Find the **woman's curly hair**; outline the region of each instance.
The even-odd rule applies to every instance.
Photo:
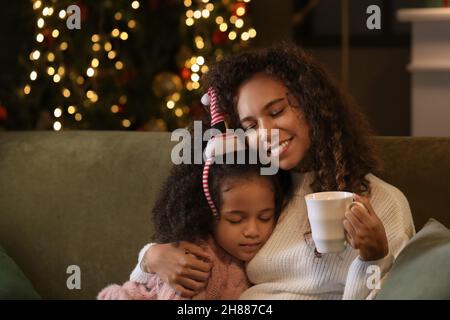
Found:
[[[173,166],[169,175],[161,189],[152,211],[155,230],[154,240],[159,243],[166,243],[184,241],[194,242],[200,240],[206,240],[213,232],[215,219],[204,195],[202,180],[204,163],[200,164],[182,164]],[[265,166],[259,163],[253,164],[221,164],[213,163],[210,168],[209,175],[209,187],[212,199],[216,207],[220,211],[222,201],[220,189],[223,183],[238,179],[242,181],[256,177],[268,179],[274,193],[275,201],[275,216],[278,217],[284,207],[289,201],[292,194],[292,184],[290,175],[287,171],[279,170],[276,175],[260,175],[260,169]],[[235,160],[238,155],[234,154]],[[193,153],[194,147],[190,149]]]
[[[267,74],[282,82],[286,87],[288,91],[299,103],[298,107],[304,115],[310,127],[310,133],[311,145],[300,166],[301,171],[315,171],[315,178],[311,186],[314,191],[344,190],[367,195],[370,194],[370,185],[365,176],[369,173],[378,173],[380,165],[374,147],[370,142],[369,137],[373,134],[367,121],[358,107],[351,98],[338,87],[322,66],[300,48],[284,43],[269,48],[241,53],[224,59],[216,63],[205,76],[202,84],[205,89],[213,87],[216,93],[219,105],[227,116],[231,126],[236,129],[241,127],[236,107],[238,88],[247,80],[256,74],[263,73]]]

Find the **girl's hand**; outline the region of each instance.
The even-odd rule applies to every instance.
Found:
[[[343,221],[347,241],[353,248],[359,250],[359,255],[362,261],[368,261],[377,260],[385,257],[389,251],[386,233],[383,225],[381,221],[375,213],[369,201],[366,197],[362,197],[355,194],[354,201],[361,203],[364,207],[357,205],[352,206],[351,209],[346,212],[344,222]]]
[[[206,285],[210,274],[210,270],[212,266],[211,259],[205,251],[198,245],[191,243],[182,241],[178,245],[174,243],[162,244],[157,244],[150,247],[145,254],[142,262],[142,266],[145,272],[156,273],[161,279],[184,297],[189,298],[199,293]]]

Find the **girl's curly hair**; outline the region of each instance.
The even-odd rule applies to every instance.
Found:
[[[359,108],[349,96],[341,90],[324,69],[309,55],[299,48],[289,44],[284,43],[266,49],[244,52],[224,59],[216,63],[205,76],[202,84],[205,89],[213,87],[216,93],[219,106],[227,116],[231,126],[236,129],[241,127],[236,107],[238,88],[247,80],[256,74],[263,73],[269,75],[282,82],[286,87],[288,91],[299,103],[298,107],[304,115],[310,127],[311,145],[299,168],[304,171],[315,171],[315,178],[311,186],[314,191],[345,190],[366,195],[370,194],[370,187],[369,182],[365,177],[369,172],[377,174],[380,166],[374,147],[370,142],[369,136],[373,134],[368,123]]]
[[[194,242],[200,240],[206,240],[213,232],[214,223],[215,219],[205,197],[202,184],[203,164],[182,164],[173,166],[169,175],[162,187],[157,200],[152,211],[155,230],[154,240],[159,243],[186,241]],[[265,165],[258,164],[212,164],[209,173],[209,183],[211,195],[215,205],[220,212],[222,200],[220,191],[222,185],[225,181],[238,180],[243,181],[257,177],[267,178],[272,187],[275,199],[275,216],[278,217],[284,207],[288,202],[292,193],[292,185],[290,175],[287,171],[279,170],[276,175],[260,175],[260,169]],[[190,149],[193,153],[194,147]]]

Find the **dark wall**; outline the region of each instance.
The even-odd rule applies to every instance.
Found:
[[[364,110],[377,134],[382,135],[410,135],[410,74],[405,70],[409,60],[409,45],[373,46],[355,45],[350,44],[349,89],[351,94]],[[294,3],[290,0],[273,1],[269,0],[259,0],[250,2],[253,16],[253,22],[258,33],[256,41],[256,45],[260,47],[269,45],[284,39],[299,42],[294,37],[294,26],[293,22],[294,10]],[[307,49],[326,67],[335,78],[340,79],[341,73],[341,53],[339,45],[334,44],[329,46],[319,45],[308,45]],[[339,15],[339,11],[334,14]]]

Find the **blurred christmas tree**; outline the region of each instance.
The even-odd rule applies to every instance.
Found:
[[[232,52],[240,51],[257,32],[248,25],[245,17],[248,10],[247,1],[220,0],[216,1],[202,0],[185,0],[181,2],[176,0],[120,1],[105,0],[99,1],[49,1],[33,0],[31,4],[35,17],[35,31],[32,48],[23,63],[27,71],[27,77],[19,93],[21,107],[27,109],[31,115],[29,124],[21,127],[27,128],[62,130],[73,129],[113,130],[122,129],[145,130],[169,130],[186,125],[189,120],[200,116],[203,111],[199,101],[199,79],[208,69],[209,64]],[[81,29],[68,30],[67,19],[73,19],[66,10],[73,3],[80,9]]]

